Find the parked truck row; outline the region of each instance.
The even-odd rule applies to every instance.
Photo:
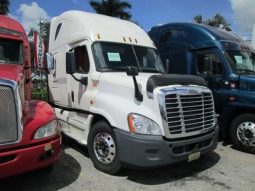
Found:
[[[219,129],[217,111],[220,115],[220,123],[222,135],[229,133],[236,147],[247,148],[254,147],[255,129],[253,95],[254,52],[236,36],[228,34],[217,29],[193,24],[172,24],[153,28],[149,33],[150,37],[138,26],[134,23],[106,16],[78,11],[68,11],[52,19],[50,27],[49,48],[47,55],[48,74],[49,104],[44,102],[31,100],[31,82],[29,46],[25,32],[21,25],[9,17],[1,16],[0,31],[0,155],[0,176],[7,176],[51,165],[58,159],[60,152],[60,138],[59,125],[63,134],[67,135],[88,148],[89,155],[95,167],[101,171],[111,174],[116,173],[124,165],[136,167],[154,167],[182,161],[192,161],[198,159],[200,155],[214,150],[217,146]]]

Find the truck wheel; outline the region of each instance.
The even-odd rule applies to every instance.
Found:
[[[121,164],[118,153],[118,149],[116,139],[114,134],[112,130],[109,125],[105,122],[104,121],[100,121],[93,125],[93,126],[89,134],[88,141],[88,149],[89,155],[95,167],[99,170],[109,174],[113,174],[119,171],[121,167]]]
[[[234,147],[235,147],[240,150],[248,152],[254,152],[255,148],[255,116],[254,114],[246,113],[248,114],[244,114],[240,115],[234,119],[231,125],[230,130],[230,137],[233,143]]]

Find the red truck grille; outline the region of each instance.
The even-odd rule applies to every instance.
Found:
[[[5,86],[0,86],[0,144],[7,144],[18,141],[18,127],[17,114],[16,103],[14,95],[13,90],[11,87]]]

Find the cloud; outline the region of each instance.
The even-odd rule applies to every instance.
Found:
[[[18,10],[17,11],[18,16],[17,16],[27,32],[28,32],[30,28],[38,28],[38,24],[40,20],[40,18],[43,20],[49,20],[50,18],[50,17],[46,11],[40,7],[39,6],[36,2],[32,2],[31,4],[21,4]]]
[[[235,23],[240,27],[240,31],[246,32],[247,33],[251,33],[253,28],[253,26],[255,23],[255,10],[254,12],[255,4],[255,0],[230,0],[234,14],[233,17]]]

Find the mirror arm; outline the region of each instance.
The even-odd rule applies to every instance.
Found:
[[[137,100],[138,101],[142,102],[143,100],[143,95],[140,91],[138,87],[138,82],[137,84],[136,77],[134,76],[132,76],[135,88],[135,97]]]
[[[85,83],[83,80],[77,78],[72,74],[70,74],[74,79],[84,85],[88,85],[88,84],[87,80]],[[86,77],[85,76],[85,78],[86,78]]]

